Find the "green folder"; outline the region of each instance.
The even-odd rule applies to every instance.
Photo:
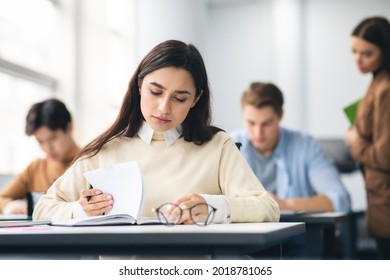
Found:
[[[343,108],[343,110],[349,121],[351,125],[354,125],[356,117],[357,110],[359,105],[361,101],[361,99],[359,99],[354,102],[350,104]]]

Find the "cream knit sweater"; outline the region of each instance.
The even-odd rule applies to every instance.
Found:
[[[155,132],[149,146],[138,136],[132,138],[122,137],[113,140],[106,144],[98,154],[91,158],[81,159],[76,162],[51,186],[46,195],[42,196],[35,208],[33,218],[41,220],[70,219],[75,203],[79,198],[80,190],[88,188],[88,183],[82,173],[87,171],[121,162],[132,161],[138,161],[142,170],[145,196],[143,216],[155,216],[151,209],[157,207],[164,203],[172,202],[189,193],[223,195],[229,207],[231,216],[231,222],[258,222],[269,221],[274,222],[279,220],[280,213],[278,205],[265,190],[254,174],[228,134],[219,131],[209,142],[199,146],[180,138],[171,145],[167,145],[162,133]]]

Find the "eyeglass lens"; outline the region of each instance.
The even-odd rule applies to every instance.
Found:
[[[168,203],[163,205],[158,208],[157,214],[160,221],[161,222],[165,224],[171,224],[169,225],[177,224],[180,220],[182,213],[182,209],[180,209],[177,205]]]
[[[215,209],[206,203],[202,203],[196,205],[189,209],[190,213],[190,217],[195,224],[202,225],[207,225],[213,222],[215,213]],[[177,224],[180,220],[183,214],[183,210],[175,204],[168,203],[159,207],[157,213],[158,217],[161,222],[165,224],[172,225]]]
[[[203,204],[198,204],[191,208],[190,209],[190,215],[193,222],[199,225],[207,225],[211,223],[214,219],[214,214],[215,212],[213,208],[207,204],[205,203],[201,203]]]

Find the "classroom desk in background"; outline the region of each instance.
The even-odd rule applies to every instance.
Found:
[[[307,259],[334,259],[339,258],[338,254],[341,253],[343,258],[350,259],[352,256],[353,240],[347,239],[351,235],[349,223],[349,214],[345,212],[324,212],[320,213],[288,212],[282,212],[280,222],[304,222],[306,225],[306,245],[305,252]],[[339,248],[339,241],[337,235],[337,229],[340,228],[343,230],[343,248]]]
[[[171,226],[158,225],[79,227],[41,226],[14,228],[0,228],[0,257],[15,256],[31,256],[37,258],[41,255],[47,260],[50,256],[67,255],[78,255],[82,256],[103,255],[109,256],[132,255],[143,256],[155,258],[165,258],[170,256],[196,259],[198,257],[210,256],[214,259],[243,259],[251,251],[281,244],[287,239],[305,232],[305,223],[240,223],[235,224],[215,224],[204,227],[193,225],[181,225]]]

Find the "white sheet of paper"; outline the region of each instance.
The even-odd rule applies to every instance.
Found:
[[[94,188],[99,189],[104,193],[112,194],[114,202],[113,207],[108,214],[128,214],[137,219],[143,200],[143,186],[141,170],[138,163],[134,161],[111,165],[87,172],[83,174]]]

